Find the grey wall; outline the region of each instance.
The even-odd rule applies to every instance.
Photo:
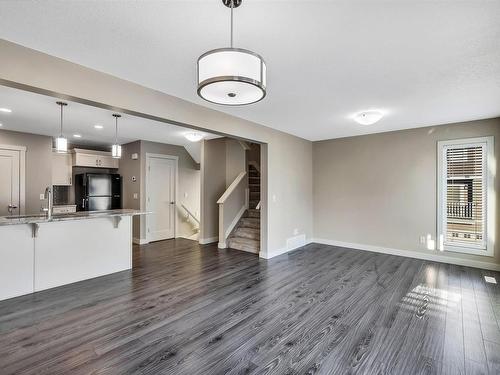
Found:
[[[314,230],[315,238],[419,252],[430,254],[426,246],[419,243],[419,236],[430,234],[436,238],[436,188],[437,141],[445,140],[495,135],[495,154],[497,159],[500,154],[500,119],[493,119],[399,131],[317,142],[313,142]],[[497,241],[494,258],[446,252],[438,254],[449,257],[488,262],[500,263],[500,246]],[[500,238],[499,221],[498,219],[496,238]],[[499,177],[496,181],[497,197],[499,189]]]
[[[2,60],[0,67],[0,83],[27,89],[54,94],[74,100],[106,104],[118,110],[125,110],[140,114],[174,121],[211,132],[226,134],[267,144],[265,149],[267,166],[263,170],[269,175],[263,178],[267,194],[263,194],[262,207],[263,213],[261,221],[264,237],[260,255],[265,258],[287,250],[287,239],[293,236],[295,230],[309,239],[312,235],[312,142],[190,102],[82,66],[0,39],[0,53]]]
[[[40,200],[40,194],[44,193],[46,187],[52,184],[52,137],[36,135],[25,133],[2,130],[0,130],[0,144],[22,146],[26,147],[26,177],[25,181],[26,201],[25,214],[31,214],[40,213],[40,209],[44,202]]]

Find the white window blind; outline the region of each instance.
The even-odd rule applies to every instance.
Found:
[[[488,198],[490,183],[488,168],[488,160],[492,139],[488,138],[475,139],[441,142],[439,146],[440,158],[440,173],[438,218],[440,245],[443,250],[457,251],[477,254],[488,252],[488,238],[487,234],[488,224]]]

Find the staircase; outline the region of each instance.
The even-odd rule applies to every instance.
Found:
[[[260,249],[260,210],[256,208],[260,202],[260,171],[258,170],[256,165],[250,164],[248,169],[249,197],[249,209],[245,212],[233,231],[231,233],[227,241],[228,247],[234,249],[245,251],[258,254]]]

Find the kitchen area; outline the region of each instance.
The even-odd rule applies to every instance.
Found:
[[[0,277],[2,284],[0,288],[0,300],[39,291],[116,272],[132,269],[132,216],[144,213],[138,210],[123,209],[122,196],[122,178],[118,172],[119,158],[113,158],[111,152],[83,149],[75,147],[64,152],[54,149],[51,154],[51,183],[40,196],[40,212],[26,212],[26,208],[22,209],[21,202],[15,202],[5,206],[7,210],[0,219],[1,256]],[[11,165],[16,163],[16,158],[10,158]],[[17,213],[24,210],[24,214]]]
[[[199,151],[201,138],[211,136],[207,134],[193,141],[188,141],[189,129],[153,123],[108,109],[103,109],[1,86],[0,91],[0,172],[2,176],[0,189],[0,301],[117,272],[131,270],[134,243],[143,245],[149,242],[180,237],[196,240],[200,222],[200,176]]]

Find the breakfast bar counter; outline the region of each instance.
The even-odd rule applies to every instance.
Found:
[[[132,216],[146,214],[142,211],[121,209],[116,210],[89,212],[80,212],[69,214],[55,215],[50,218],[44,215],[9,216],[0,218],[0,300],[14,297],[116,272],[132,269]]]

